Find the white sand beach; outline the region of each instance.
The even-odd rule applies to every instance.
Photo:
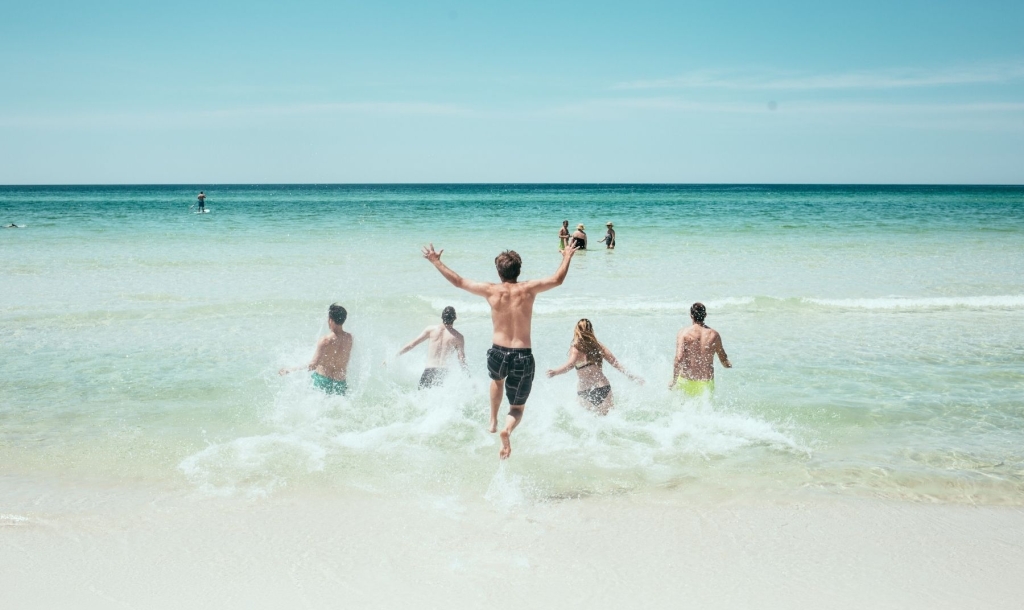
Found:
[[[335,496],[289,493],[261,501],[184,499],[174,492],[50,483],[29,495],[20,481],[21,497],[0,515],[0,583],[6,608],[419,608],[880,608],[908,609],[1017,608],[1024,597],[1024,511],[1019,508],[940,505],[826,497],[800,502],[752,501],[681,505],[655,492],[642,497],[594,497],[501,508],[485,501],[467,505],[453,498],[411,502],[364,494]]]

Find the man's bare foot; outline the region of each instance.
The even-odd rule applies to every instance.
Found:
[[[496,419],[491,419],[489,425],[488,431],[491,433],[495,433],[497,430],[497,423]]]
[[[499,453],[499,458],[502,460],[506,459],[510,456],[511,452],[510,437],[510,433],[507,429],[501,431],[500,436],[502,444],[502,448]]]

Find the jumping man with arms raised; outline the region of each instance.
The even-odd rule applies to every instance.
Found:
[[[505,427],[500,434],[502,446],[498,457],[505,460],[511,453],[510,435],[521,420],[526,401],[530,393],[535,372],[535,363],[531,350],[531,328],[533,307],[536,295],[561,285],[566,277],[571,259],[577,248],[571,244],[566,244],[561,263],[554,275],[544,279],[518,282],[521,266],[521,257],[515,251],[504,251],[496,257],[495,264],[501,283],[497,284],[465,280],[439,260],[444,249],[437,252],[431,244],[423,250],[423,254],[449,282],[458,288],[487,299],[491,309],[493,329],[493,345],[487,354],[488,373],[492,381],[490,389],[490,413],[489,432],[496,432],[498,412],[501,402],[503,389],[509,401],[510,407]]]

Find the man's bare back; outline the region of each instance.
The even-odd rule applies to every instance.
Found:
[[[316,351],[309,365],[310,370],[329,378],[340,381],[346,380],[347,369],[351,355],[353,339],[351,334],[342,330],[323,336],[318,342]]]
[[[493,331],[492,338],[493,344],[514,348],[532,348],[531,332],[533,307],[538,290],[535,282],[488,284],[486,297],[491,309]]]
[[[681,372],[686,378],[694,380],[710,380],[714,378],[714,356],[719,353],[724,366],[729,367],[727,357],[721,347],[721,339],[718,332],[708,327],[695,324],[688,328],[681,330],[676,340],[682,344],[682,363]]]
[[[680,330],[677,336],[673,376],[671,387],[675,387],[679,378],[694,381],[714,381],[714,359],[717,354],[724,367],[728,368],[732,366],[724,349],[721,338],[718,332],[704,324],[706,310],[702,304],[696,303],[691,309],[691,326]]]
[[[458,354],[464,363],[464,350],[465,340],[463,335],[453,328],[441,324],[430,327],[424,331],[427,335],[428,345],[428,354],[426,367],[446,367],[448,358],[454,354]]]

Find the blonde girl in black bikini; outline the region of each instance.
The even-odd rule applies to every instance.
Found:
[[[610,384],[602,369],[603,362],[606,361],[633,381],[643,384],[644,380],[626,370],[608,349],[597,341],[592,324],[588,319],[581,319],[575,327],[574,338],[570,348],[568,361],[561,368],[548,370],[548,378],[565,373],[575,367],[578,376],[577,393],[581,406],[605,416],[615,403]]]

